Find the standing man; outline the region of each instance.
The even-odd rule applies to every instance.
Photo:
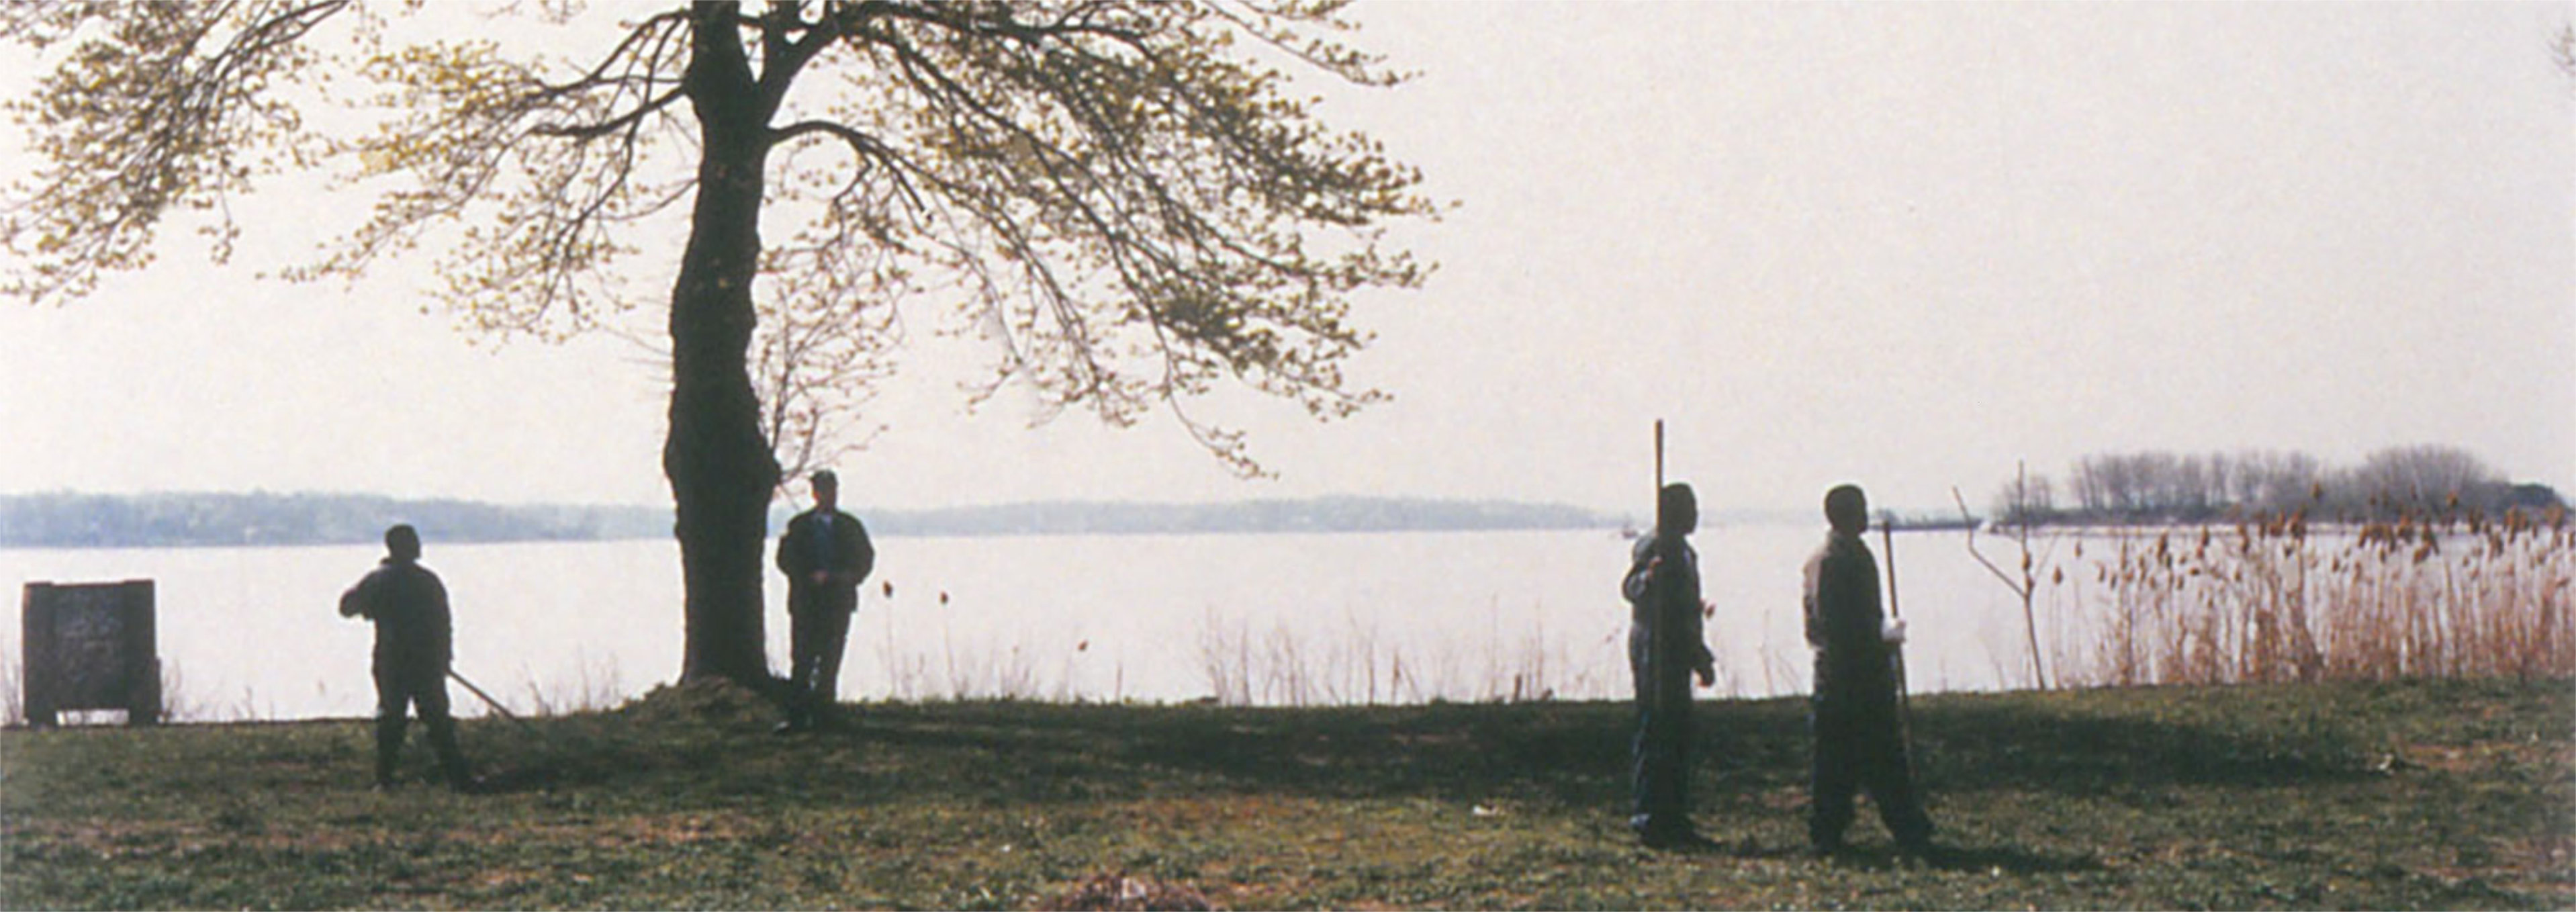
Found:
[[[374,783],[377,789],[391,789],[405,734],[407,707],[416,707],[450,786],[466,792],[475,784],[457,742],[445,684],[452,656],[451,616],[447,594],[438,576],[418,563],[422,543],[411,525],[394,525],[383,535],[389,556],[340,598],[339,611],[343,616],[363,617],[375,624],[373,674],[379,698]]]
[[[785,721],[775,730],[781,734],[809,731],[824,723],[823,715],[835,699],[836,685],[851,617],[857,607],[857,587],[871,571],[875,553],[863,526],[856,518],[837,509],[837,477],[825,469],[810,476],[814,507],[792,519],[779,543],[776,563],[789,582],[788,608],[791,622],[791,674]]]
[[[1865,788],[1902,854],[1928,857],[1933,826],[1915,791],[1899,711],[1894,660],[1904,638],[1903,623],[1887,624],[1882,614],[1877,566],[1861,535],[1868,529],[1866,494],[1857,486],[1841,485],[1828,492],[1823,503],[1831,531],[1826,542],[1804,566],[1804,634],[1814,652],[1814,679],[1810,719],[1812,755],[1809,833],[1812,847],[1821,858],[1839,852],[1852,819],[1854,788]]]
[[[1703,640],[1703,610],[1714,611],[1703,602],[1695,552],[1685,539],[1696,527],[1696,500],[1689,485],[1674,483],[1658,490],[1657,529],[1637,541],[1621,592],[1633,609],[1629,649],[1637,706],[1637,726],[1632,742],[1632,827],[1649,847],[1663,848],[1707,845],[1690,821],[1687,791],[1692,674],[1703,687],[1714,684],[1714,659]]]

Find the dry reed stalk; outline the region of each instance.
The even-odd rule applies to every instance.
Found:
[[[2447,515],[2410,516],[2312,536],[2301,514],[2236,524],[2233,547],[2220,542],[2211,528],[2116,534],[2116,552],[2096,565],[2100,628],[2090,655],[2075,651],[2060,667],[2080,658],[2079,678],[2103,683],[2134,684],[2428,677],[2564,677],[2576,675],[2576,620],[2565,606],[2576,577],[2576,542],[2562,513],[2541,519],[2517,513],[2498,520],[2453,511]],[[2090,604],[2078,576],[2077,604]]]

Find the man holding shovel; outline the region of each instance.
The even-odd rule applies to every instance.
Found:
[[[1823,503],[1832,533],[1804,568],[1804,633],[1815,654],[1810,720],[1812,748],[1809,833],[1813,850],[1822,858],[1841,851],[1844,832],[1853,819],[1854,789],[1865,788],[1902,854],[1928,858],[1933,826],[1915,791],[1900,715],[1896,658],[1904,638],[1903,622],[1887,623],[1881,608],[1876,561],[1862,538],[1868,523],[1865,493],[1857,486],[1841,485],[1828,492]]]
[[[394,525],[383,536],[389,556],[340,598],[339,612],[346,617],[363,617],[375,624],[373,674],[379,698],[374,783],[378,789],[392,788],[405,732],[408,708],[416,707],[450,785],[458,791],[471,791],[476,785],[457,742],[445,684],[452,658],[452,633],[448,595],[437,575],[419,564],[422,543],[412,525]]]

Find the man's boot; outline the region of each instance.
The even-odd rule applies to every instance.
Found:
[[[405,718],[400,716],[384,717],[380,716],[376,722],[375,788],[388,789],[395,787],[395,772],[397,768],[406,724]]]
[[[481,784],[474,778],[458,744],[453,721],[449,719],[433,719],[425,722],[434,749],[451,788],[459,792],[473,792]]]

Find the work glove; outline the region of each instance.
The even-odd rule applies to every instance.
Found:
[[[1902,645],[1906,640],[1906,623],[1901,619],[1894,619],[1885,623],[1882,629],[1882,641],[1890,645]]]

